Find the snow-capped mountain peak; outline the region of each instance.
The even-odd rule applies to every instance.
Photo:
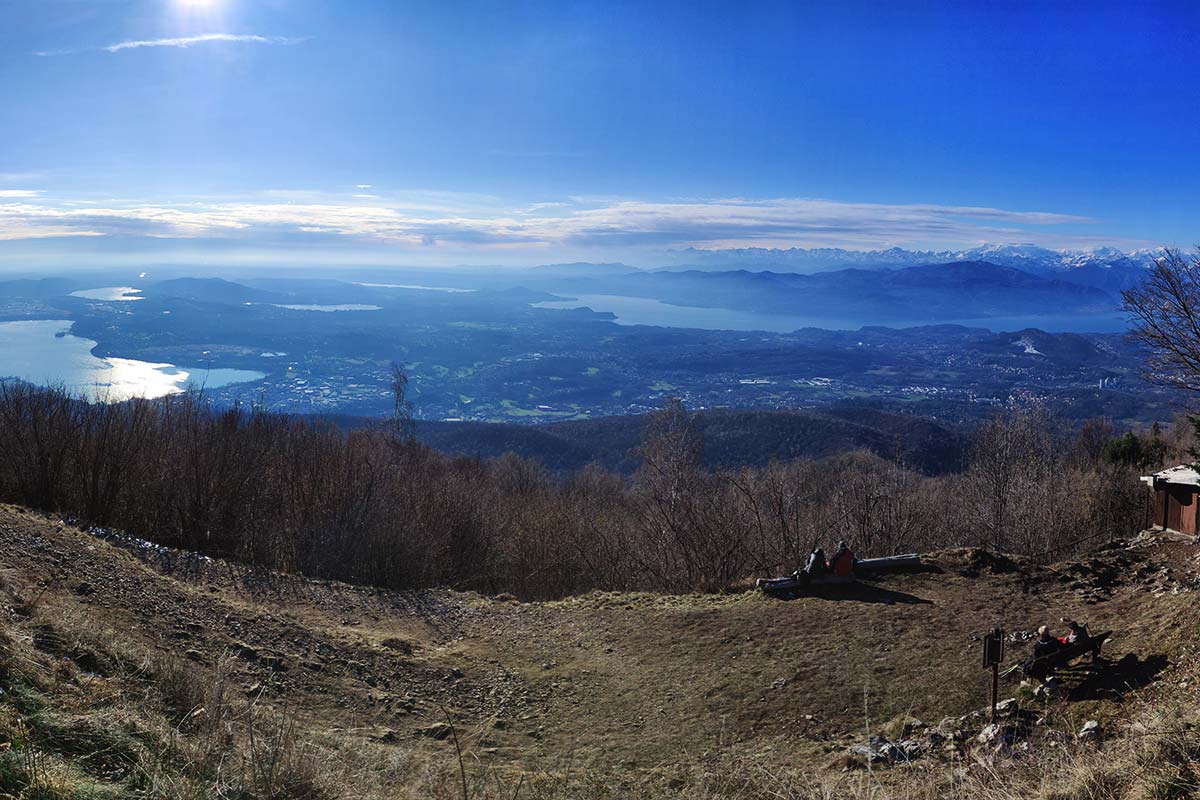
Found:
[[[736,270],[813,273],[845,269],[896,269],[914,266],[960,262],[984,262],[1017,269],[1037,275],[1100,288],[1115,293],[1136,283],[1162,252],[1156,249],[1125,251],[1106,245],[1084,250],[1055,250],[1032,244],[985,244],[972,248],[954,251],[914,251],[897,247],[866,251],[836,248],[788,249],[753,248],[719,250],[685,249],[665,253],[666,269]]]

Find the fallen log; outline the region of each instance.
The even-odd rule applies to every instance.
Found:
[[[898,572],[908,570],[920,569],[922,565],[920,554],[916,553],[910,553],[884,557],[872,558],[858,560],[855,564],[855,571],[859,573],[870,572],[868,573]]]

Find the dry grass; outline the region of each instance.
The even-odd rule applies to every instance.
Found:
[[[992,755],[977,751],[964,760],[930,760],[905,769],[831,771],[821,764],[786,769],[743,757],[715,758],[648,770],[539,768],[533,758],[521,770],[484,761],[472,741],[480,731],[462,729],[462,751],[447,737],[439,756],[372,746],[302,730],[296,717],[234,692],[222,664],[208,672],[159,654],[138,669],[107,677],[59,666],[70,659],[40,650],[33,643],[49,623],[36,615],[30,620],[6,623],[0,633],[0,670],[4,676],[0,701],[0,797],[27,800],[105,800],[111,798],[314,800],[343,797],[469,800],[607,800],[688,796],[697,800],[835,800],[970,798],[974,800],[1117,800],[1170,800],[1200,796],[1200,722],[1193,696],[1159,697],[1132,705],[1129,718],[1109,720],[1115,735],[1100,747],[1045,736],[1029,751]],[[94,641],[83,651],[113,663],[126,663],[130,654],[106,650]],[[78,640],[88,639],[90,632],[63,627],[61,620],[54,630]]]
[[[50,602],[29,603],[18,585],[5,583],[6,603],[0,603],[0,798],[22,800],[98,800],[139,797],[172,800],[223,798],[242,800],[323,800],[340,796],[333,783],[338,776],[333,755],[303,741],[291,717],[259,703],[260,698],[235,698],[222,667],[204,671],[163,653],[135,653],[116,631],[106,630],[93,619],[67,612]]]
[[[900,578],[872,596],[776,603],[753,594],[671,595],[597,593],[554,603],[516,603],[469,596],[404,597],[316,585],[265,601],[208,579],[194,584],[174,580],[87,536],[13,511],[0,524],[0,716],[0,798],[192,800],[417,800],[615,800],[619,798],[858,800],[957,798],[1071,800],[1096,797],[1153,800],[1196,796],[1200,741],[1195,696],[1178,684],[1194,672],[1194,594],[1155,596],[1133,585],[1090,609],[1091,618],[1124,622],[1120,648],[1170,655],[1171,669],[1120,703],[1103,697],[1038,707],[1043,720],[1029,750],[995,755],[977,748],[904,766],[862,769],[844,753],[867,729],[896,738],[913,715],[932,721],[979,706],[983,697],[976,648],[965,634],[991,621],[963,618],[974,609],[1005,598],[1010,620],[1027,625],[1074,597],[1046,573],[1026,592],[1027,573],[965,579],[948,560],[946,574]],[[82,596],[65,580],[46,588],[44,562],[51,559],[86,569],[94,591]],[[1111,735],[1100,748],[1075,742],[1074,733],[1086,718],[1099,718]],[[449,718],[454,736],[419,735],[416,731]],[[291,653],[281,673],[267,666],[276,652]],[[1191,550],[1162,554],[1173,564],[1189,563]],[[23,546],[4,524],[26,526]],[[491,706],[472,697],[504,692]],[[848,630],[840,641],[828,641],[828,630]],[[422,616],[441,603],[434,621]]]

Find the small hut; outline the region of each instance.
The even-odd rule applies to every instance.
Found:
[[[1198,517],[1200,486],[1200,475],[1194,467],[1187,465],[1179,465],[1141,478],[1155,493],[1155,524],[1164,529],[1194,535],[1200,532],[1200,521]]]

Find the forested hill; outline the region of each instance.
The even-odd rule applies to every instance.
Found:
[[[963,432],[929,419],[852,405],[841,405],[815,412],[743,410],[714,410],[697,413],[693,425],[704,438],[705,465],[715,469],[762,466],[773,460],[824,457],[863,448],[889,459],[898,457],[912,467],[933,475],[961,468],[967,439]],[[445,453],[488,458],[511,452],[538,459],[552,471],[571,472],[595,461],[614,470],[630,470],[636,465],[629,452],[641,443],[650,417],[634,415],[555,423],[535,426],[505,423],[419,421],[415,429],[418,440]]]

